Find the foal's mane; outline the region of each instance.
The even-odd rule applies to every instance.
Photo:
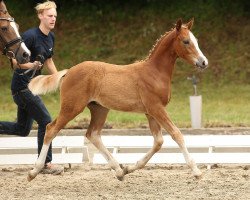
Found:
[[[153,46],[149,52],[148,56],[142,61],[148,61],[146,60],[150,59],[151,55],[153,54],[156,49],[156,48],[166,36],[168,36],[174,29],[173,27],[171,30],[166,32],[158,38]]]

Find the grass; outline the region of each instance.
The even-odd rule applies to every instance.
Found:
[[[249,86],[247,85],[234,86],[232,85],[216,87],[213,85],[203,85],[199,88],[203,101],[203,127],[219,127],[250,126],[249,107],[249,98],[250,100]],[[181,86],[173,84],[172,92],[172,99],[166,109],[174,123],[179,127],[190,127],[191,123],[189,105],[189,95],[192,94],[192,88],[190,83]],[[147,121],[145,116],[141,114],[118,112],[119,111],[110,111],[106,123],[106,127],[121,128],[147,127]],[[12,121],[16,118],[16,105],[11,101],[11,97],[9,93],[5,88],[1,88],[2,92],[1,91],[0,109],[1,111],[0,116],[1,120]],[[57,93],[43,97],[45,103],[53,119],[58,115],[60,106],[59,97],[58,93]],[[68,128],[79,128],[86,127],[90,120],[90,114],[87,108],[85,111],[78,116],[67,125]]]

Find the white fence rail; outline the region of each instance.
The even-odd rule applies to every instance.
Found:
[[[208,164],[208,169],[210,166],[210,164],[220,163],[225,164],[235,164],[239,163],[246,164],[250,164],[250,135],[186,135],[185,138],[186,145],[190,152],[197,163]],[[134,163],[144,156],[145,151],[152,147],[153,143],[153,136],[101,136],[105,146],[110,149],[114,156],[118,161],[120,163]],[[180,153],[178,145],[174,142],[170,136],[164,136],[164,142],[161,151],[153,156],[149,162],[150,163],[165,163],[169,164],[174,163],[185,163],[182,153]],[[103,156],[99,153],[93,155],[93,163],[98,164],[103,164],[107,163]]]
[[[250,135],[184,135],[186,145],[197,163],[208,164],[208,168],[212,164],[250,164]],[[119,163],[134,163],[140,159],[153,145],[153,136],[102,136],[103,143],[112,153]],[[34,164],[37,158],[37,137],[0,137],[0,165],[23,164]],[[88,148],[84,143],[84,136],[57,136],[53,141],[53,163],[79,163],[88,162],[90,159]],[[155,154],[148,163],[161,163],[172,164],[176,163],[180,164],[185,163],[183,156],[180,152],[178,145],[174,142],[170,136],[166,135],[160,152]],[[103,164],[107,163],[103,156],[99,153],[94,153],[92,159],[91,159],[94,164]]]
[[[34,164],[37,158],[37,137],[0,137],[0,165],[23,164]],[[53,153],[53,163],[61,163],[59,164],[68,163],[82,163],[89,160],[89,154],[87,146],[84,145],[84,136],[57,136],[53,141]]]

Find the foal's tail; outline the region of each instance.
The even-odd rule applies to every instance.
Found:
[[[36,95],[45,94],[49,92],[53,92],[53,91],[57,90],[60,85],[62,77],[66,74],[68,70],[67,69],[58,72],[51,75],[40,75],[32,79],[28,86],[28,87],[33,94]]]

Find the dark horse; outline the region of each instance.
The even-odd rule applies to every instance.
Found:
[[[14,20],[10,15],[7,10],[6,6],[3,0],[0,0],[0,51],[10,59],[16,59],[18,63],[23,64],[23,63],[27,63],[29,60],[30,55],[30,51],[28,49],[25,45],[21,38],[18,30],[17,25]]]
[[[199,48],[197,40],[191,31],[193,20],[184,25],[179,19],[174,28],[161,37],[145,60],[128,65],[120,66],[103,62],[89,61],[83,62],[67,70],[61,71],[53,75],[39,76],[32,80],[29,87],[34,94],[45,93],[55,89],[61,84],[61,109],[57,118],[47,126],[43,147],[34,169],[29,172],[28,179],[29,181],[35,178],[44,165],[48,149],[51,142],[60,130],[71,120],[84,110],[85,106],[89,108],[91,113],[91,121],[85,136],[97,147],[107,160],[111,168],[115,170],[116,176],[120,181],[127,174],[144,167],[150,159],[161,147],[163,143],[163,138],[161,128],[165,129],[179,146],[189,167],[190,167],[195,177],[201,176],[201,172],[197,167],[195,162],[191,157],[185,144],[183,136],[180,131],[171,120],[164,107],[169,103],[171,92],[171,81],[176,60],[179,57],[200,69],[204,69],[208,66],[208,61]],[[134,165],[123,167],[117,162],[102,142],[100,134],[108,113],[110,109],[129,112],[135,112],[145,114],[148,120],[150,129],[154,139],[154,143],[151,149]]]

